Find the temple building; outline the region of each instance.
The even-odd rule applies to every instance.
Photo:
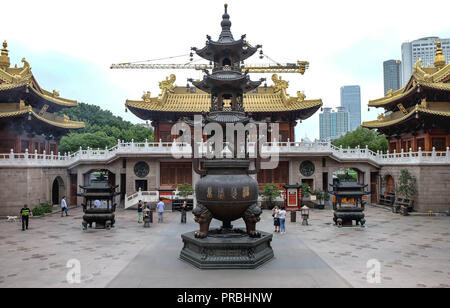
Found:
[[[77,106],[77,101],[67,99],[60,97],[58,92],[54,90],[50,92],[41,88],[32,73],[30,64],[22,57],[23,67],[11,67],[6,42],[4,40],[0,58],[0,153],[7,153],[11,151],[18,153],[37,153],[58,154],[58,143],[61,137],[73,129],[85,128],[84,122],[71,121],[67,115],[57,116],[57,112],[64,108]]]
[[[176,136],[171,135],[171,127],[178,121],[187,117],[191,118],[196,114],[209,111],[211,106],[211,99],[209,94],[194,87],[180,87],[175,85],[176,76],[172,74],[159,84],[162,94],[152,98],[150,91],[142,96],[142,100],[126,100],[126,108],[143,120],[150,120],[154,129],[155,141],[172,142]],[[315,113],[322,105],[322,99],[306,100],[303,92],[297,92],[297,96],[291,96],[287,94],[288,82],[275,74],[272,76],[273,86],[259,86],[243,95],[243,108],[245,112],[251,113],[253,118],[258,121],[265,120],[279,124],[279,142],[295,141],[295,127],[298,120],[305,120]],[[161,163],[161,184],[168,183],[168,188],[172,189],[186,181],[192,184],[190,175],[192,174],[191,163],[173,162],[171,163]],[[280,186],[288,184],[288,162],[280,162],[279,168],[262,170],[257,178],[260,185],[273,182]],[[268,139],[273,141],[269,133]]]
[[[423,151],[445,151],[450,145],[450,64],[445,65],[445,58],[442,52],[441,43],[437,42],[436,54],[434,58],[434,67],[429,66],[423,67],[420,58],[415,64],[413,73],[406,86],[396,91],[389,90],[385,97],[370,101],[368,107],[384,108],[385,112],[379,115],[377,120],[365,122],[361,125],[368,128],[376,129],[388,137],[390,154],[394,152]]]

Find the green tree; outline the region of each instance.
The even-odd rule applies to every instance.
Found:
[[[417,191],[417,181],[415,176],[410,173],[407,169],[401,169],[401,173],[398,182],[396,192],[401,196],[402,196],[407,199],[411,199],[416,195]]]
[[[77,107],[64,109],[59,113],[68,115],[72,120],[85,122],[86,128],[72,132],[61,138],[59,149],[61,153],[78,151],[81,146],[84,150],[88,147],[95,149],[99,148],[112,147],[117,144],[117,140],[123,140],[126,142],[133,140],[136,142],[153,141],[154,135],[152,129],[132,124],[131,122],[125,121],[120,116],[114,116],[109,110],[102,110],[99,106],[80,103]]]
[[[333,141],[332,144],[338,147],[341,146],[344,148],[353,148],[358,147],[365,148],[367,144],[369,149],[375,152],[378,151],[387,152],[388,148],[388,143],[387,139],[385,135],[379,134],[374,130],[371,130],[363,127],[359,127],[351,132],[349,132],[345,135]]]
[[[178,194],[180,197],[184,197],[184,198],[188,197],[188,196],[193,194],[193,188],[190,184],[186,183],[184,184],[180,184],[177,186]]]
[[[265,201],[269,203],[270,207],[273,207],[273,200],[281,195],[281,194],[276,184],[274,183],[267,183],[262,190],[259,191],[259,194],[263,197]]]

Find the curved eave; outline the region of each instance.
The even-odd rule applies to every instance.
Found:
[[[231,49],[231,54],[235,55],[239,55],[240,60],[245,60],[250,57],[256,53],[257,49],[256,47],[248,46],[246,50],[242,48],[247,44],[241,39],[236,41],[223,43],[219,41],[214,41],[210,40],[206,46],[200,49],[196,49],[196,54],[201,57],[210,61],[215,61],[214,55],[222,50]]]
[[[150,116],[152,120],[161,119],[167,119],[168,117],[172,120],[176,120],[180,116],[189,116],[209,111],[210,105],[208,104],[201,105],[200,108],[192,109],[170,110],[164,109],[163,105],[155,100],[150,102],[127,100],[125,104],[128,109],[142,120],[148,120]],[[313,100],[307,100],[300,102],[292,102],[283,106],[283,108],[274,108],[274,106],[269,104],[264,105],[252,106],[246,103],[244,98],[244,106],[245,112],[249,112],[259,114],[289,113],[293,119],[304,120],[313,115],[317,110],[321,108],[323,104],[321,99]]]
[[[76,107],[78,104],[78,102],[74,100],[64,99],[66,98],[56,97],[52,96],[52,93],[41,88],[42,92],[37,91],[34,87],[30,87],[33,93],[34,93],[41,98],[46,101],[50,103],[58,105],[64,107]]]
[[[384,107],[390,104],[392,104],[411,95],[417,91],[417,86],[410,88],[408,91],[404,92],[406,88],[402,88],[392,93],[392,96],[388,96],[381,98],[373,100],[370,100],[368,104],[369,107]]]
[[[70,120],[66,122],[61,122],[48,119],[42,116],[37,113],[30,107],[25,109],[17,111],[1,112],[0,113],[0,118],[19,117],[29,114],[38,120],[46,123],[52,126],[65,129],[80,129],[85,127],[85,124],[82,122],[72,121]]]
[[[10,91],[17,92],[23,92],[23,97],[29,97],[38,101],[42,101],[44,104],[48,104],[54,107],[49,109],[57,111],[63,108],[68,107],[76,107],[79,103],[76,101],[58,97],[53,97],[51,93],[45,90],[41,89],[37,89],[32,85],[31,78],[17,83],[12,83],[10,84],[6,83],[0,84],[0,92],[4,92],[6,93]],[[29,93],[25,93],[27,88],[29,89]],[[16,93],[12,95],[19,95]]]
[[[393,96],[381,98],[376,100],[369,101],[368,107],[386,107],[398,103],[406,98],[421,90],[419,88],[434,90],[442,91],[446,91],[450,92],[450,83],[432,82],[418,81],[415,86],[411,87],[408,91],[398,94],[395,94],[405,90],[403,88],[395,92],[393,92]]]
[[[417,113],[422,113],[426,114],[439,116],[448,118],[450,122],[450,112],[442,110],[435,110],[424,108],[419,107],[419,105],[415,105],[417,106],[413,108],[407,113],[402,116],[395,119],[389,120],[378,120],[363,122],[362,125],[364,127],[373,129],[376,128],[383,128],[398,124],[404,122],[408,120]]]
[[[200,81],[199,82],[195,81],[192,82],[194,86],[203,91],[210,93],[214,87],[225,87],[228,89],[237,89],[241,90],[245,93],[251,91],[255,89],[261,85],[262,81],[258,81],[246,80],[247,76],[245,75],[240,75],[239,78],[229,79],[222,78],[218,78],[212,74]]]

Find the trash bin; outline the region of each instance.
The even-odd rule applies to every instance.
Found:
[[[296,222],[296,211],[290,211],[291,221],[292,222]]]

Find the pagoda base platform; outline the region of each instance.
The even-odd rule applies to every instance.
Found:
[[[257,238],[253,238],[247,235],[244,229],[235,229],[224,232],[223,229],[215,229],[209,231],[208,237],[201,239],[195,237],[195,231],[185,233],[181,235],[184,245],[180,254],[180,258],[201,269],[253,269],[260,266],[274,257],[274,253],[270,244],[272,240],[272,234],[260,231],[261,237]]]

